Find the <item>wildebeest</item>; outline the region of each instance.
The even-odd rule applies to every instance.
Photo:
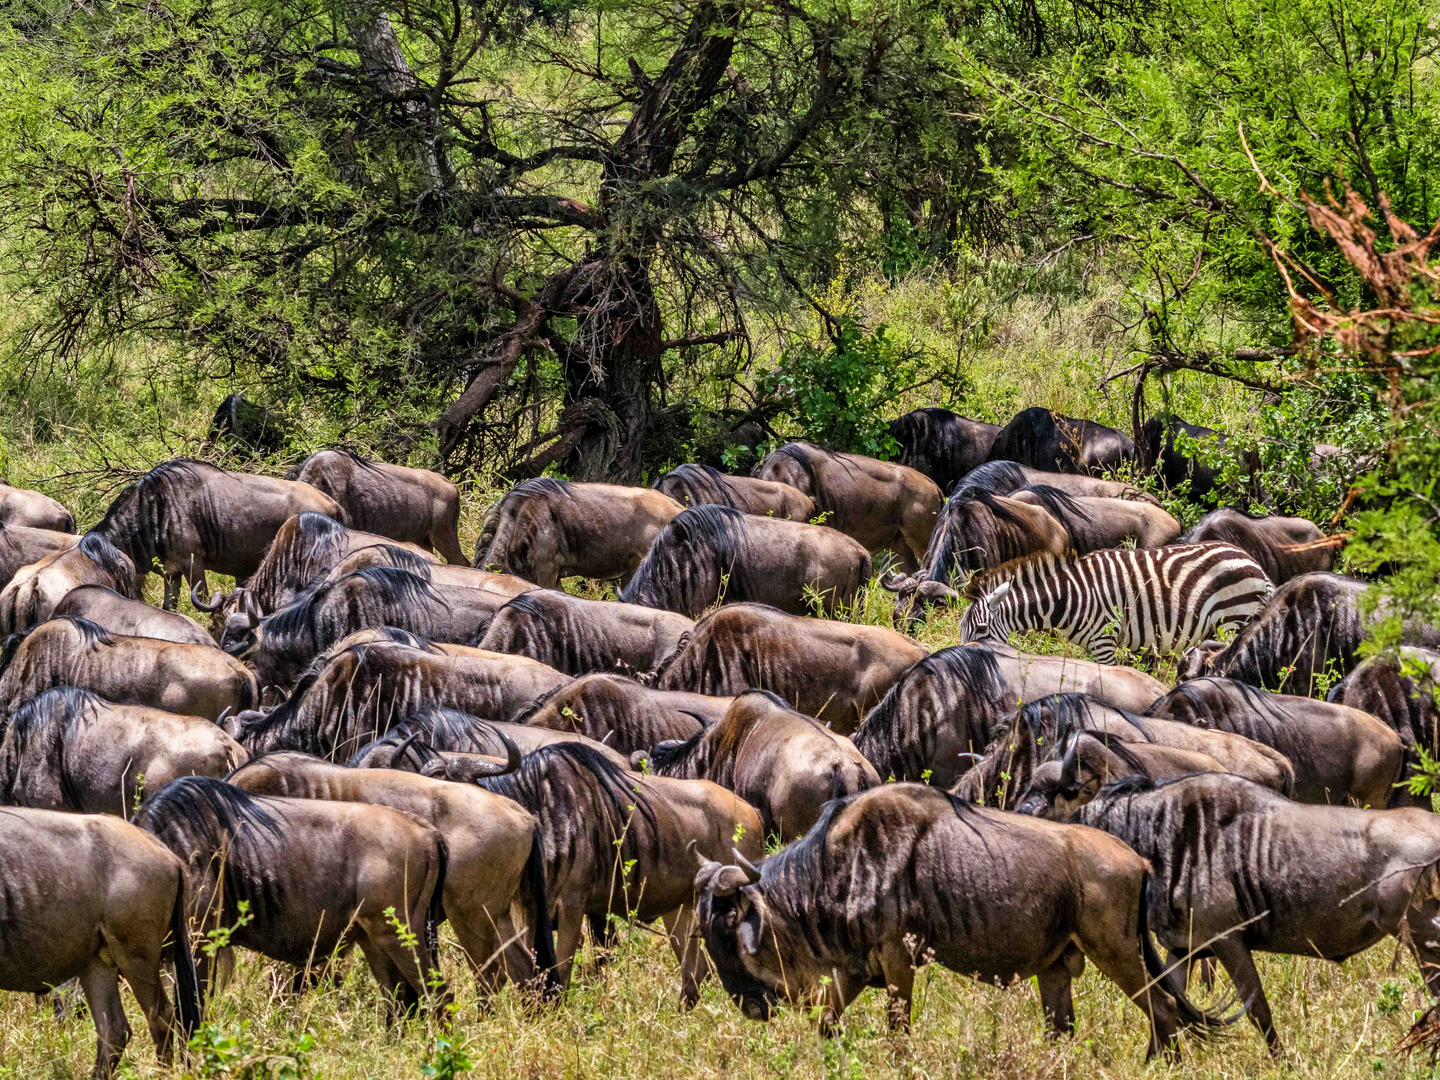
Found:
[[[1214,458],[1224,453],[1228,439],[1225,434],[1210,428],[1187,423],[1170,414],[1161,414],[1148,419],[1142,428],[1145,451],[1142,463],[1146,471],[1157,471],[1166,488],[1173,491],[1182,489],[1191,501],[1213,505],[1215,501],[1218,470]],[[1250,476],[1254,476],[1260,469],[1259,455],[1253,450],[1245,453],[1241,462]],[[1176,434],[1183,435],[1181,448],[1176,446]],[[1193,448],[1184,444],[1184,438],[1196,444]]]
[[[1298,804],[1240,777],[1211,773],[1158,783],[1134,777],[1109,786],[1081,808],[1077,820],[1115,835],[1152,864],[1157,886],[1149,895],[1150,923],[1158,938],[1176,958],[1213,954],[1227,970],[1252,1020],[1278,1054],[1280,1043],[1252,955],[1257,950],[1341,961],[1394,934],[1408,944],[1432,993],[1440,988],[1440,900],[1436,863],[1440,860],[1440,817],[1417,809],[1377,810]]]
[[[1181,533],[1181,523],[1162,508],[1142,500],[1089,496],[1068,496],[1062,491],[1048,485],[1030,485],[1012,494],[1014,500],[1043,507],[1067,528],[1072,549],[1081,554],[1131,544],[1138,548],[1158,548],[1173,543]]]
[[[1365,660],[1330,690],[1327,700],[1372,715],[1398,735],[1403,746],[1404,762],[1400,779],[1407,782],[1420,765],[1419,751],[1423,750],[1433,757],[1440,757],[1440,662],[1440,653],[1425,649],[1402,647]],[[1408,783],[1396,789],[1391,805],[1429,804],[1429,799],[1410,793]]]
[[[229,782],[253,795],[319,799],[378,805],[412,814],[429,823],[445,838],[448,860],[441,895],[444,913],[479,983],[482,996],[503,985],[507,975],[523,983],[530,978],[537,961],[542,972],[554,968],[555,958],[538,827],[531,815],[516,803],[472,785],[454,784],[391,769],[355,769],[295,753],[269,754],[234,772]],[[511,940],[527,932],[533,933],[534,957]]]
[[[1306,803],[1342,803],[1352,799],[1357,805],[1381,808],[1389,805],[1395,784],[1400,780],[1404,749],[1400,736],[1375,717],[1361,710],[1291,695],[1273,694],[1241,682],[1214,677],[1185,681],[1149,708],[1146,714],[1243,736],[1282,753],[1295,769],[1295,787],[1291,797]]]
[[[531,708],[521,713],[515,720],[530,726],[583,735],[601,742],[626,756],[666,741],[690,739],[707,725],[719,720],[734,699],[729,696],[714,697],[683,691],[658,690],[631,679],[612,674],[594,674],[579,678],[538,699]]]
[[[674,650],[682,636],[694,626],[693,620],[676,613],[638,604],[583,599],[558,590],[534,589],[510,600],[498,611],[477,644],[481,649],[530,657],[575,677],[595,672],[649,673]]]
[[[546,746],[564,743],[582,744],[622,769],[629,769],[628,757],[605,744],[577,733],[559,731],[517,722],[487,721],[455,709],[432,706],[406,718],[384,734],[359,749],[346,764],[353,767],[402,769],[458,779],[462,774],[470,778],[498,773],[497,765],[515,755],[529,753]]]
[[[1054,472],[1031,468],[1009,460],[993,460],[979,466],[963,477],[956,485],[956,490],[969,486],[985,489],[999,495],[1008,495],[1026,487],[1049,486],[1075,497],[1113,498],[1146,502],[1159,507],[1159,500],[1131,484],[1087,475]]]
[[[836,529],[787,520],[749,515],[729,507],[703,505],[688,508],[664,526],[619,596],[625,602],[673,611],[694,619],[717,603],[752,602],[766,604],[794,614],[809,614],[818,609],[831,613],[852,603],[870,577],[871,557],[863,545]]]
[[[93,622],[111,633],[201,645],[215,645],[212,636],[194,620],[178,612],[167,611],[128,597],[105,585],[87,584],[70,590],[54,607],[52,617],[75,616]]]
[[[0,529],[16,526],[67,533],[75,533],[75,520],[73,514],[57,501],[37,491],[12,487],[0,482]]]
[[[14,709],[0,739],[0,804],[129,817],[146,791],[157,791],[177,777],[192,775],[222,777],[249,759],[244,749],[209,719],[174,714],[145,706],[112,704],[90,691],[72,687],[56,687],[40,694]]]
[[[1278,586],[1301,574],[1331,570],[1337,548],[1327,543],[1318,526],[1303,518],[1274,516],[1255,518],[1233,509],[1222,508],[1211,512],[1185,534],[1182,543],[1213,541],[1227,543],[1246,551],[1263,569],[1272,582]]]
[[[167,712],[216,720],[226,713],[252,708],[259,702],[260,688],[253,674],[244,665],[214,647],[111,634],[88,621],[71,616],[48,620],[30,631],[7,638],[0,660],[0,725],[18,705],[52,687],[73,686],[91,690],[112,703],[150,706]]]
[[[162,1064],[169,1066],[175,1013],[163,984],[161,964],[168,954],[174,959],[176,994],[182,1036],[188,1039],[200,1025],[199,987],[186,928],[186,890],[180,861],[164,846],[134,826],[114,817],[24,809],[0,812],[0,848],[5,854],[3,905],[0,909],[0,989],[43,994],[72,979],[79,980],[97,1030],[97,1051],[91,1080],[110,1080],[131,1036],[118,987],[122,975],[139,1002]]]
[[[850,740],[791,708],[772,693],[758,689],[737,696],[721,720],[687,740],[659,743],[649,753],[637,752],[633,759],[647,759],[656,775],[709,780],[737,793],[760,812],[767,835],[777,835],[785,843],[802,835],[817,821],[824,803],[879,785],[881,777]]]
[[[371,543],[346,555],[317,580],[333,580],[364,569],[381,566],[395,567],[417,574],[435,586],[474,589],[493,594],[504,601],[541,587],[520,577],[483,570],[464,564],[439,563],[431,556],[412,547],[388,543]]]
[[[8,584],[21,568],[39,562],[49,556],[71,549],[79,543],[80,538],[77,534],[17,525],[0,525],[0,589]]]
[[[458,539],[460,500],[458,487],[434,471],[371,461],[348,449],[326,449],[310,455],[290,474],[290,479],[306,483],[332,498],[343,510],[351,527],[439,552],[449,564],[467,564]]]
[[[909,467],[854,454],[831,452],[806,442],[791,442],[770,453],[754,470],[755,477],[789,484],[813,498],[823,523],[854,538],[869,552],[892,551],[902,570],[913,572],[919,565],[936,523],[943,500],[940,490],[928,477]]]
[[[0,635],[21,632],[50,618],[56,606],[72,590],[84,584],[97,584],[113,588],[127,598],[137,598],[134,569],[129,559],[102,535],[92,532],[84,535],[74,547],[54,553],[27,567],[21,568],[0,593]]]
[[[1121,432],[1093,421],[1068,417],[1039,406],[1022,410],[997,433],[987,456],[988,461],[1010,461],[1046,472],[1092,474],[1115,468],[1135,458],[1135,448],[1132,440]]]
[[[815,502],[810,496],[785,483],[723,473],[709,466],[694,464],[684,464],[666,474],[655,484],[655,488],[684,507],[707,504],[728,506],[746,513],[805,522],[816,516]]]
[[[557,588],[562,578],[572,576],[608,579],[627,577],[640,564],[657,533],[683,509],[679,503],[656,490],[595,483],[574,483],[541,477],[521,482],[493,506],[483,522],[473,565],[515,575],[549,588]]]
[[[816,718],[843,734],[849,734],[909,666],[926,655],[926,650],[911,639],[889,628],[796,616],[759,604],[725,605],[700,621],[658,671],[654,683],[661,690],[685,690],[711,696],[733,696],[750,689],[769,689],[799,711]]]
[[[829,804],[809,834],[755,868],[737,851],[740,866],[702,859],[695,883],[706,948],[726,989],[748,1018],[766,1020],[778,996],[806,1004],[823,996],[823,1019],[831,1024],[867,985],[888,988],[891,1026],[908,1029],[915,969],[932,960],[960,973],[1002,985],[1036,975],[1047,1023],[1055,1033],[1070,1033],[1075,1025],[1070,983],[1088,958],[1150,1017],[1149,1055],[1175,1052],[1176,1025],[1209,1025],[1217,1021],[1191,1006],[1150,945],[1146,914],[1152,891],[1146,863],[1123,844],[1091,829],[1062,828],[962,802],[926,785],[892,784]]]
[[[213,444],[225,439],[246,450],[262,454],[278,454],[283,448],[288,437],[289,421],[279,413],[251,401],[240,393],[232,393],[222,400],[213,416],[208,439]]]
[[[986,460],[1000,426],[966,418],[942,408],[925,407],[904,414],[889,422],[889,432],[901,448],[900,463],[920,472],[936,483],[943,495],[949,495],[959,479]]]
[[[1057,756],[1036,766],[1010,806],[1020,813],[1067,820],[1084,804],[1092,800],[1103,785],[1134,777],[1157,781],[1210,772],[1228,772],[1218,760],[1202,753],[1142,742],[1129,742],[1104,733],[1075,731],[1057,749]]]
[[[273,538],[288,519],[304,511],[314,511],[344,522],[343,510],[332,498],[306,484],[263,476],[225,471],[195,459],[176,459],[159,464],[116,496],[94,531],[106,537],[134,562],[136,595],[142,594],[145,578],[158,563],[165,585],[163,606],[171,610],[177,605],[182,574],[194,585],[210,570],[242,581],[256,572]]]
[[[441,1008],[449,994],[431,987],[438,980],[436,924],[441,916],[448,855],[441,832],[417,817],[381,806],[303,799],[257,797],[217,779],[190,777],[176,780],[146,800],[134,820],[182,859],[187,879],[189,917],[203,935],[220,926],[231,929],[224,950],[239,946],[297,968],[297,988],[331,959],[358,943],[391,1008],[413,1005],[430,997]],[[225,961],[203,955],[196,960],[202,985],[213,991],[213,970]],[[248,919],[241,919],[241,901],[248,902]]]
[[[517,772],[478,781],[485,789],[517,801],[539,820],[547,889],[556,925],[557,982],[565,986],[587,917],[597,939],[607,940],[609,917],[649,922],[662,918],[682,972],[681,1004],[685,1009],[695,1005],[708,964],[693,935],[694,885],[690,849],[707,856],[729,850],[732,844],[758,858],[765,840],[759,813],[736,794],[707,781],[644,776],[621,769],[588,748],[575,744],[556,744],[526,755]]]

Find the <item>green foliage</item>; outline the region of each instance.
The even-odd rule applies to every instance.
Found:
[[[242,1021],[234,1029],[226,1030],[213,1023],[204,1023],[186,1044],[195,1069],[182,1074],[189,1080],[308,1080],[314,1075],[309,1060],[315,1049],[315,1040],[310,1031],[290,1036],[283,1045],[266,1048],[259,1045],[247,1021]]]
[[[427,1080],[451,1080],[474,1068],[474,1062],[463,1047],[452,1037],[441,1035],[436,1037],[430,1059],[421,1066],[420,1073]]]

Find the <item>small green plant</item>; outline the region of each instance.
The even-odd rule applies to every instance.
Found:
[[[222,950],[229,947],[232,935],[253,920],[249,902],[242,900],[237,902],[237,917],[235,923],[228,927],[218,926],[205,933],[206,940],[200,947],[207,957],[212,959]]]
[[[223,1080],[307,1080],[314,1075],[309,1059],[316,1046],[312,1032],[292,1034],[282,1046],[270,1050],[258,1046],[247,1020],[228,1030],[215,1023],[204,1023],[186,1043],[194,1069],[181,1074],[188,1080],[209,1080],[214,1077]]]
[[[428,1059],[421,1067],[420,1074],[427,1080],[450,1080],[474,1068],[474,1063],[465,1050],[454,1038],[446,1035],[438,1035]]]
[[[1404,993],[1404,987],[1399,983],[1392,981],[1387,981],[1381,985],[1377,1001],[1377,1011],[1383,1015],[1391,1015],[1399,1011],[1403,1003]]]

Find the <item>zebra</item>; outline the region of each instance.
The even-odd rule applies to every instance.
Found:
[[[1217,629],[1237,629],[1265,605],[1275,588],[1257,562],[1241,549],[1227,544],[1211,542],[1149,549],[1108,549],[1077,557],[1045,553],[1012,560],[988,572],[974,575],[964,590],[971,602],[961,622],[961,642],[1006,641],[1012,632],[1030,629],[1050,630],[1082,646],[1101,664],[1115,664],[1117,647],[1160,654],[1187,648],[1211,637]]]

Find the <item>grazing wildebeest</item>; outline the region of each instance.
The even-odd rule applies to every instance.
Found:
[[[0,656],[0,726],[16,706],[52,687],[71,686],[87,689],[114,703],[145,705],[168,712],[218,721],[225,713],[253,708],[259,702],[260,688],[254,676],[243,664],[210,645],[197,645],[112,634],[90,622],[71,616],[47,621],[29,631],[9,637]]]
[[[357,751],[347,764],[353,767],[403,769],[433,775],[487,775],[496,772],[494,765],[511,757],[560,743],[573,743],[586,746],[618,767],[629,769],[629,757],[601,742],[576,733],[559,731],[515,722],[485,721],[459,710],[437,707],[418,711]]]
[[[737,696],[722,719],[688,740],[659,743],[651,751],[632,754],[632,764],[646,758],[657,776],[709,780],[737,793],[760,812],[767,835],[775,834],[785,843],[804,834],[819,817],[823,805],[831,799],[856,794],[881,783],[876,770],[846,737],[835,733],[812,718],[796,712],[773,694],[759,689]]]
[[[663,528],[619,597],[626,602],[677,612],[694,620],[717,603],[763,603],[794,614],[831,613],[850,604],[869,579],[872,561],[864,545],[833,528],[747,514],[729,507],[702,505],[686,509]]]
[[[207,440],[213,444],[225,439],[246,450],[261,454],[278,454],[283,448],[288,437],[289,421],[280,414],[249,400],[240,393],[233,393],[224,398],[215,411]]]
[[[276,533],[289,518],[304,511],[314,511],[344,522],[343,510],[330,497],[306,484],[251,474],[227,472],[195,459],[175,459],[159,465],[119,493],[94,531],[106,537],[134,562],[136,596],[143,594],[144,580],[157,564],[165,582],[164,607],[174,609],[178,602],[182,574],[192,583],[203,582],[207,570],[228,575],[240,582],[254,574]]]
[[[1255,518],[1233,509],[1221,508],[1208,514],[1184,535],[1183,543],[1213,541],[1227,543],[1246,551],[1264,570],[1273,583],[1278,586],[1301,574],[1330,570],[1334,562],[1336,547],[1326,542],[1324,535],[1314,523],[1302,518],[1274,516]]]
[[[0,588],[8,585],[18,571],[22,568],[39,562],[49,556],[71,549],[79,543],[80,538],[77,534],[17,525],[0,524]]]
[[[113,634],[211,646],[215,643],[209,632],[192,619],[178,612],[167,611],[128,597],[105,585],[87,584],[70,590],[54,607],[52,617],[75,616],[93,622]]]
[[[626,756],[666,741],[689,739],[708,725],[718,721],[734,699],[728,696],[715,697],[682,691],[658,690],[631,679],[612,674],[586,675],[538,699],[530,708],[515,718],[517,723],[562,732],[579,734],[597,740]]]
[[[1117,468],[1124,463],[1135,459],[1135,448],[1132,440],[1120,431],[1089,420],[1067,417],[1046,408],[1037,406],[1022,410],[997,433],[987,456],[987,461],[1009,461],[1045,472],[1091,474]]]
[[[932,960],[955,971],[1001,985],[1036,975],[1047,1022],[1057,1034],[1074,1030],[1071,984],[1088,958],[1150,1017],[1149,1054],[1175,1054],[1177,1024],[1207,1026],[1218,1022],[1187,1002],[1175,976],[1166,973],[1150,942],[1146,915],[1152,892],[1147,864],[1121,843],[1093,830],[1060,827],[965,803],[924,784],[891,784],[828,805],[811,832],[756,868],[737,850],[738,866],[701,858],[695,885],[706,948],[725,988],[747,1017],[765,1021],[779,996],[805,1005],[823,997],[822,1020],[831,1025],[865,986],[887,988],[891,1027],[908,1029],[915,969]]]
[[[1013,461],[993,460],[979,466],[963,477],[956,485],[956,490],[969,486],[981,488],[998,495],[1010,495],[1025,487],[1050,486],[1074,497],[1112,498],[1145,502],[1158,507],[1160,503],[1155,497],[1128,483],[1079,474],[1060,473],[1027,467]]]
[[[131,814],[145,791],[156,791],[178,777],[189,775],[221,777],[249,759],[244,749],[209,719],[174,714],[145,706],[112,704],[90,691],[72,687],[56,687],[40,694],[14,709],[0,739],[0,804],[121,816]]]
[[[392,1010],[410,1007],[432,995],[437,1009],[444,1007],[449,992],[435,990],[431,980],[442,987],[437,966],[438,932],[449,855],[442,833],[416,816],[381,806],[308,799],[256,797],[224,781],[190,776],[175,781],[146,800],[134,820],[179,856],[185,867],[189,896],[188,915],[201,935],[221,926],[232,929],[222,953],[239,946],[299,969],[294,986],[300,989],[330,960],[358,943]],[[201,986],[211,993],[215,988],[213,974],[229,966],[229,956],[197,957]],[[239,902],[248,902],[248,921],[240,918]]]
[[[1142,464],[1147,471],[1158,471],[1161,480],[1167,489],[1175,491],[1188,484],[1184,491],[1192,502],[1215,505],[1218,469],[1212,462],[1224,454],[1228,438],[1225,434],[1210,428],[1187,423],[1169,413],[1151,417],[1141,429],[1145,448]],[[1259,454],[1251,449],[1243,454],[1242,462],[1248,475],[1253,476],[1260,470]],[[1199,445],[1176,447],[1177,433]]]
[[[308,484],[329,496],[342,508],[351,527],[439,552],[448,563],[468,565],[457,538],[460,498],[457,486],[433,471],[371,461],[348,449],[329,449],[309,455],[288,477]]]
[[[917,568],[930,540],[943,500],[940,490],[928,477],[909,467],[854,454],[832,452],[805,442],[791,442],[770,453],[753,471],[757,478],[785,483],[812,497],[823,523],[856,539],[869,552],[892,551],[902,569],[911,572]]]
[[[476,644],[482,649],[531,657],[574,677],[596,672],[649,673],[673,652],[682,636],[694,626],[694,622],[682,615],[637,604],[583,599],[558,590],[534,589],[510,600],[498,611]]]
[[[539,820],[547,889],[556,929],[557,982],[567,986],[573,961],[587,917],[596,940],[607,941],[610,917],[648,922],[662,919],[682,972],[681,1007],[693,1008],[709,966],[694,934],[694,885],[689,850],[708,856],[730,850],[732,843],[757,858],[764,850],[764,833],[759,813],[736,794],[707,781],[648,776],[625,771],[588,748],[575,744],[556,744],[526,755],[517,772],[478,781],[483,788],[517,801]]]
[[[942,493],[948,495],[961,477],[986,461],[1000,426],[966,418],[942,408],[926,407],[902,415],[889,422],[889,433],[901,447],[900,463],[920,472],[936,483]]]
[[[1057,756],[1036,766],[1011,806],[1004,807],[1024,814],[1041,815],[1049,807],[1054,812],[1042,815],[1058,820],[1068,820],[1083,804],[1092,800],[1104,785],[1133,777],[1156,781],[1209,772],[1228,772],[1219,761],[1205,754],[1141,742],[1129,742],[1108,734],[1079,731],[1071,733],[1057,749]]]
[[[67,533],[75,533],[75,520],[73,514],[57,501],[37,491],[12,487],[0,482],[0,529],[16,526]]]
[[[1035,629],[1049,631],[1085,647],[1099,663],[1114,663],[1118,648],[1151,650],[1158,654],[1189,648],[1217,630],[1238,628],[1265,605],[1274,588],[1257,563],[1240,549],[1222,544],[1195,544],[1143,550],[1113,549],[1074,558],[1059,558],[1046,554],[1016,560],[972,577],[964,590],[971,602],[961,620],[961,641],[1006,641],[1012,632]]]
[[[926,655],[926,650],[911,639],[889,628],[794,616],[761,604],[726,605],[699,621],[657,672],[654,685],[661,690],[683,690],[711,696],[732,696],[750,689],[769,689],[799,711],[816,718],[844,735],[853,732],[864,716],[909,666]]]
[[[1063,491],[1048,485],[1030,485],[1011,495],[1014,500],[1042,507],[1064,525],[1069,533],[1071,548],[1081,554],[1131,544],[1138,548],[1158,548],[1172,543],[1181,535],[1181,523],[1162,508],[1141,500],[1090,496],[1068,496]]]
[[[1375,810],[1298,804],[1239,776],[1210,773],[1158,783],[1135,777],[1105,787],[1074,818],[1118,837],[1152,865],[1157,887],[1149,893],[1150,925],[1175,959],[1211,954],[1226,968],[1252,1021],[1278,1054],[1280,1044],[1252,953],[1262,951],[1343,961],[1393,934],[1408,944],[1432,993],[1440,989],[1440,874],[1440,817],[1418,809]],[[1065,809],[1046,807],[1040,813],[1058,816]]]
[[[745,513],[807,522],[817,515],[815,503],[811,497],[788,484],[739,475],[730,475],[708,466],[685,463],[663,476],[655,485],[656,489],[685,507],[705,504],[729,506]]]
[[[515,575],[549,588],[558,588],[562,577],[579,576],[600,579],[622,578],[631,574],[643,559],[657,533],[684,508],[677,502],[656,490],[595,483],[577,483],[537,477],[518,484],[491,508],[483,523],[473,565]]]
[[[0,929],[0,989],[43,994],[72,979],[79,980],[97,1030],[97,1051],[91,1080],[110,1080],[131,1037],[118,986],[122,975],[139,1001],[162,1065],[170,1065],[175,1012],[163,986],[161,964],[168,954],[174,961],[176,996],[182,1037],[188,1039],[199,1026],[201,1014],[198,983],[186,926],[186,891],[180,860],[152,837],[116,817],[21,809],[0,812],[0,851],[5,852]]]
[[[1202,678],[1184,682],[1149,708],[1145,714],[1239,735],[1263,744],[1283,754],[1295,769],[1294,799],[1309,803],[1344,803],[1352,799],[1358,805],[1381,809],[1389,804],[1402,771],[1405,750],[1400,736],[1375,717],[1358,709],[1299,696],[1274,694],[1241,682],[1217,678]]]
[[[20,569],[0,593],[0,636],[26,630],[50,618],[56,607],[69,592],[82,585],[95,584],[111,587],[127,598],[136,598],[134,569],[129,559],[102,535],[92,532],[84,535],[74,547],[46,556],[36,563]]]
[[[1440,662],[1440,653],[1425,649],[1403,647],[1366,659],[1330,690],[1327,700],[1374,716],[1399,736],[1405,756],[1400,779],[1406,781],[1419,770],[1421,749],[1433,757],[1440,758]],[[1396,789],[1391,805],[1430,805],[1428,796],[1412,793],[1406,783]]]
[[[228,781],[253,795],[317,799],[378,805],[415,815],[437,829],[445,839],[448,861],[441,896],[443,910],[478,981],[482,998],[502,986],[508,975],[523,983],[530,980],[537,964],[542,972],[556,965],[538,827],[530,814],[516,803],[471,784],[454,784],[397,770],[352,768],[300,754],[285,752],[265,756],[236,771]],[[534,954],[523,944],[527,932],[533,936]]]

